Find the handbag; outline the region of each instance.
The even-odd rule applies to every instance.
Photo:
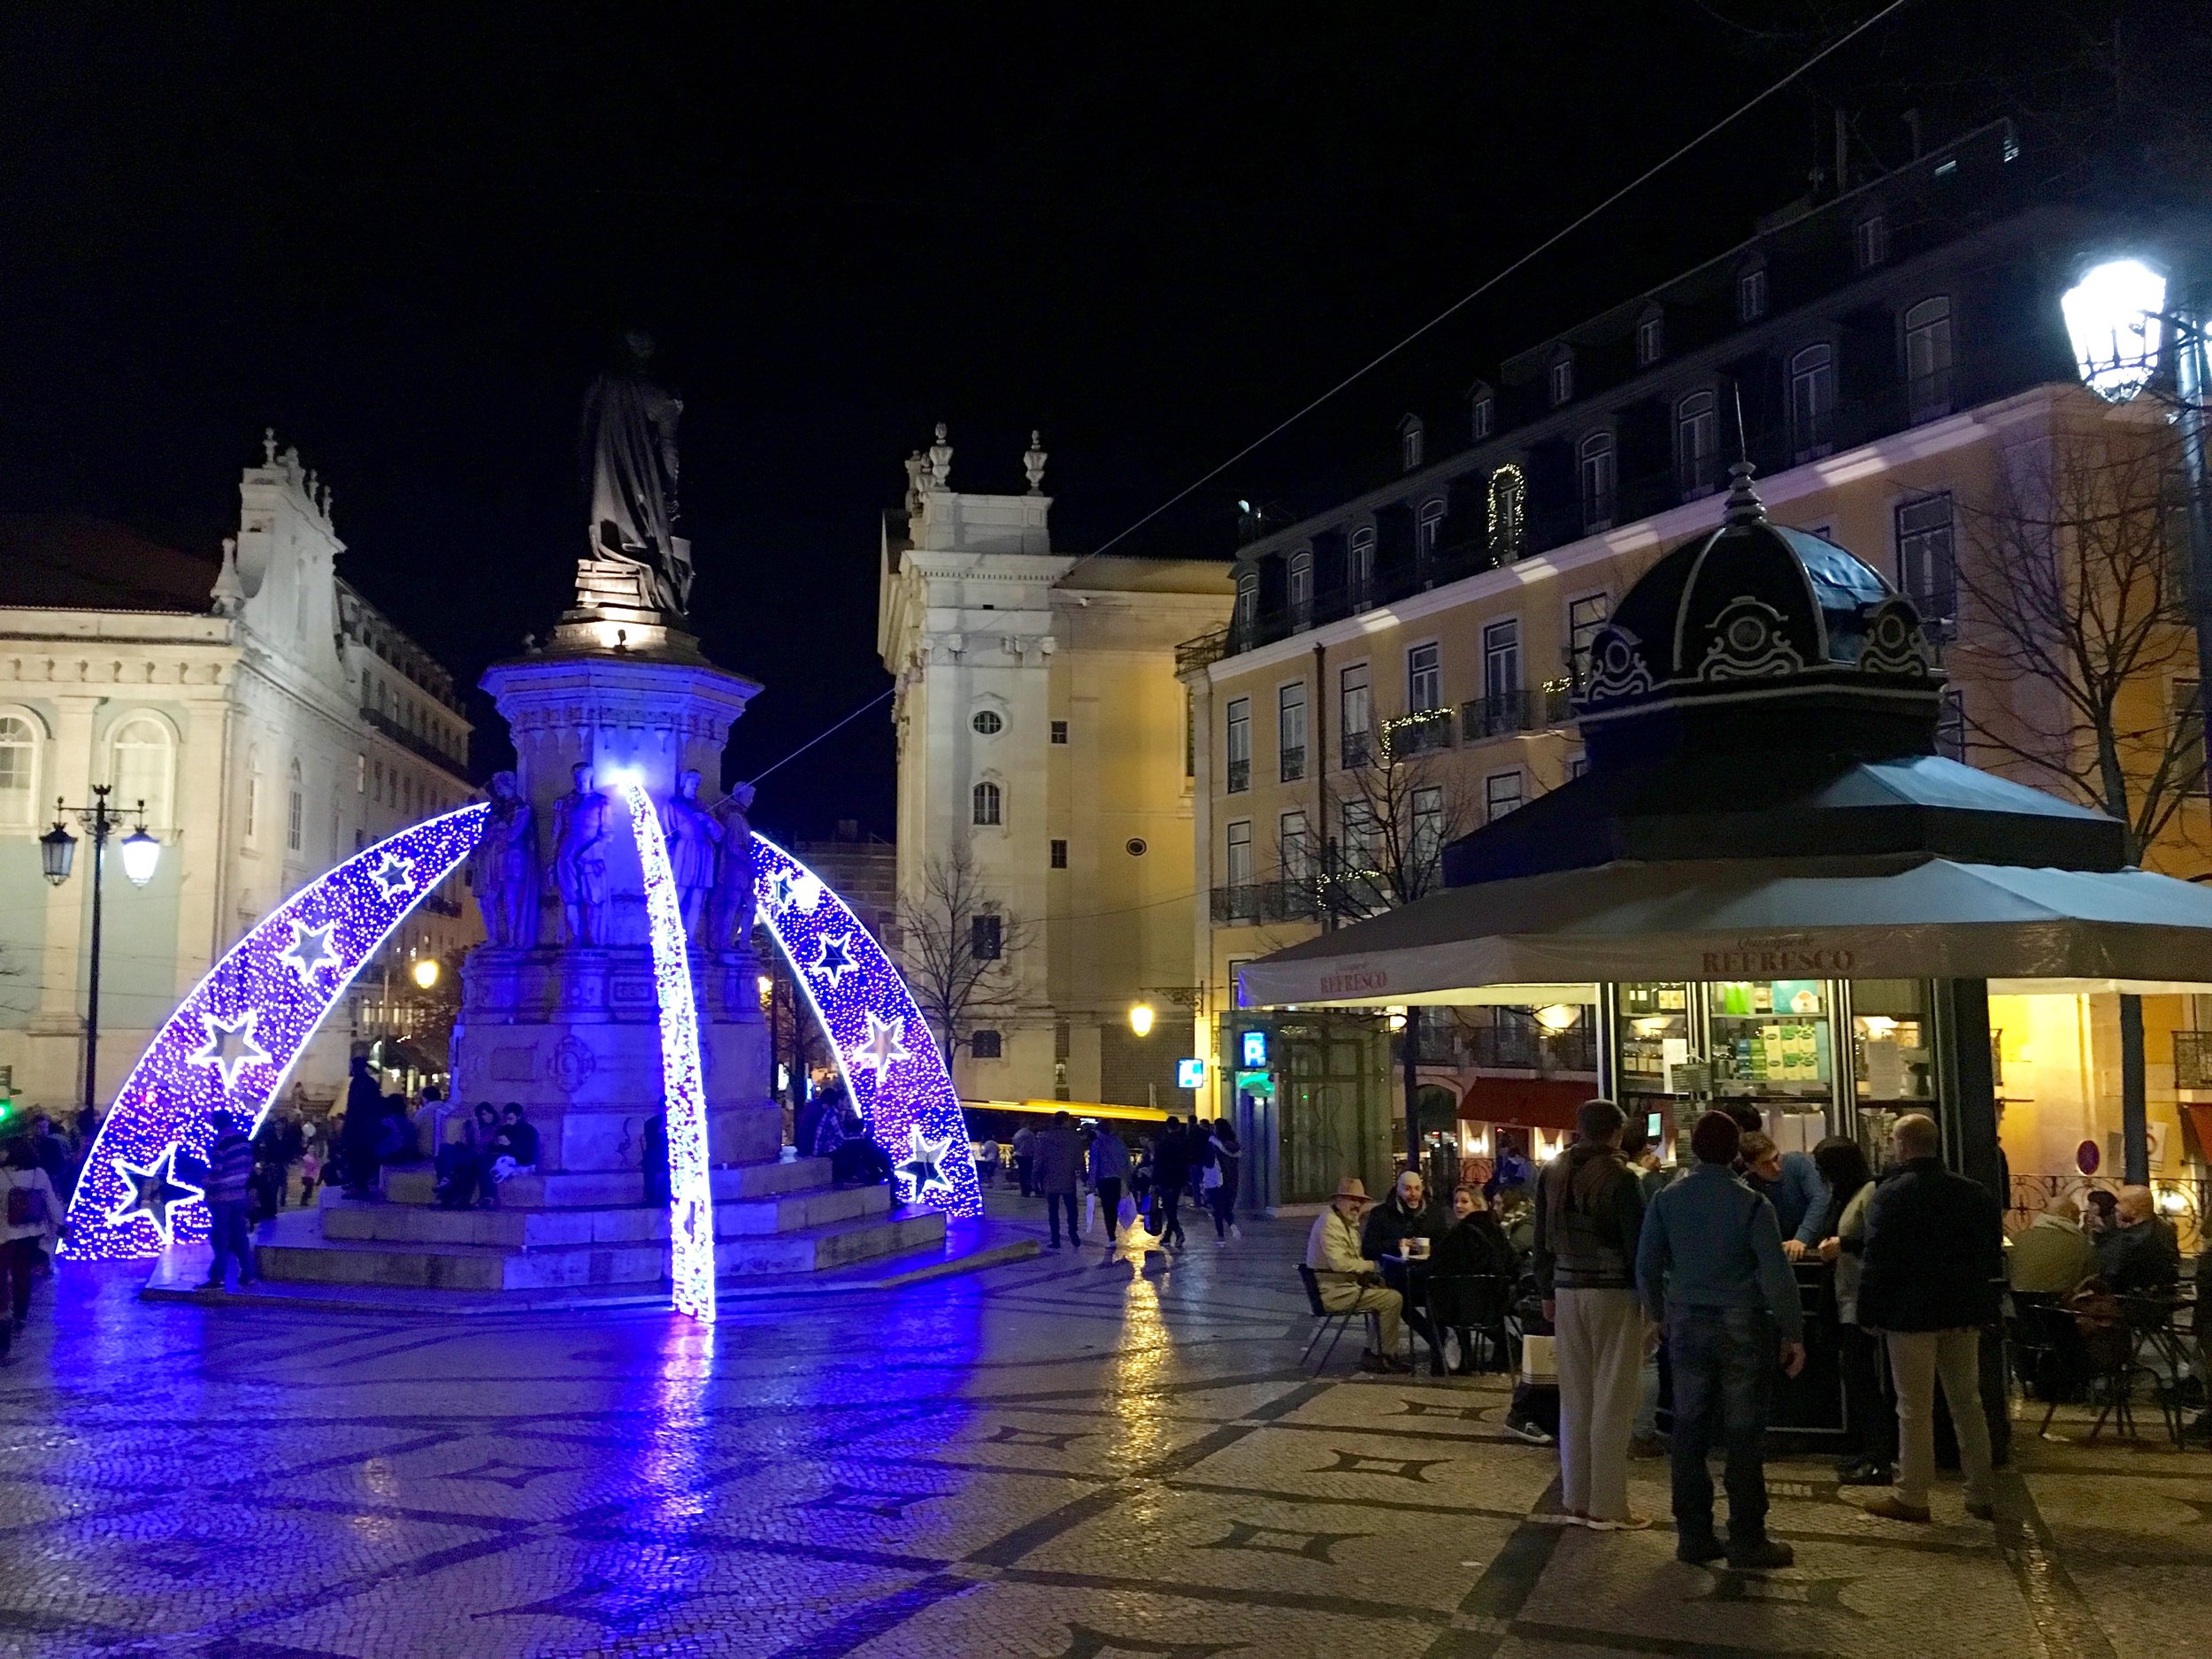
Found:
[[[1525,1384],[1540,1386],[1555,1386],[1557,1381],[1555,1336],[1525,1333],[1522,1340],[1521,1380]]]

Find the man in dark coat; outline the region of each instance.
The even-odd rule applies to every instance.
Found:
[[[1180,1248],[1187,1243],[1179,1214],[1191,1171],[1191,1154],[1179,1118],[1169,1117],[1155,1148],[1152,1173],[1154,1200],[1150,1230],[1170,1248]]]
[[[1893,1169],[1870,1199],[1861,1248],[1863,1264],[1856,1307],[1861,1325],[1883,1333],[1897,1394],[1901,1436],[1900,1478],[1893,1492],[1865,1506],[1869,1513],[1888,1519],[1926,1524],[1934,1464],[1933,1410],[1939,1379],[1957,1433],[1969,1515],[1985,1520],[1992,1517],[1992,1446],[1979,1391],[1979,1333],[1997,1317],[2004,1267],[2001,1214],[1997,1199],[1980,1185],[1946,1170],[1940,1159],[1940,1137],[1933,1118],[1916,1112],[1899,1118],[1893,1131]]]
[[[343,1114],[341,1141],[345,1196],[364,1200],[373,1196],[369,1187],[378,1171],[378,1143],[385,1109],[383,1094],[371,1073],[366,1056],[353,1056]]]

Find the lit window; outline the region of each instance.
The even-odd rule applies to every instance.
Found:
[[[1226,789],[1228,793],[1239,793],[1249,788],[1251,749],[1250,700],[1247,697],[1231,700],[1225,706],[1225,731]]]
[[[171,824],[174,738],[167,725],[150,714],[128,718],[117,727],[111,741],[111,799],[118,809],[136,815],[142,811],[148,826],[157,827]]]
[[[1909,416],[1916,421],[1948,414],[1954,406],[1953,325],[1948,296],[1933,296],[1911,306],[1903,316],[1905,362]]]
[[[1574,365],[1571,353],[1563,351],[1550,364],[1548,382],[1549,400],[1552,407],[1561,406],[1571,401],[1573,396],[1574,378]]]
[[[979,1059],[999,1059],[1002,1057],[1002,1035],[998,1030],[979,1029],[973,1032],[970,1038],[970,1050],[972,1057]]]
[[[1636,334],[1637,360],[1640,365],[1647,366],[1658,361],[1663,354],[1664,323],[1663,314],[1654,311],[1639,320]]]
[[[1854,234],[1855,258],[1860,270],[1869,269],[1886,262],[1887,255],[1886,220],[1880,213],[1862,218],[1855,226]]]
[[[1609,528],[1616,512],[1616,454],[1612,434],[1600,431],[1585,436],[1578,449],[1583,526],[1586,532]]]
[[[34,826],[36,810],[36,764],[39,753],[37,728],[27,718],[14,715],[0,716],[0,827],[19,829]]]
[[[976,713],[971,722],[973,731],[980,735],[989,736],[998,733],[1003,727],[1003,720],[997,712],[986,709]]]
[[[1001,793],[998,784],[984,780],[975,785],[972,793],[972,823],[979,826],[994,826],[1001,824]]]
[[[1747,323],[1757,320],[1766,314],[1768,307],[1768,276],[1764,266],[1755,266],[1740,273],[1737,280],[1737,307],[1739,320]]]
[[[1791,428],[1794,460],[1801,463],[1832,453],[1835,442],[1836,385],[1832,348],[1824,342],[1805,347],[1792,357],[1789,364]]]

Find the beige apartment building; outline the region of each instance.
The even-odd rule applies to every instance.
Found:
[[[1202,905],[1193,934],[1206,994],[1192,1041],[1215,1064],[1217,1110],[1238,1114],[1273,1154],[1251,1160],[1254,1202],[1310,1202],[1347,1166],[1385,1178],[1405,1141],[1399,1041],[1361,1017],[1236,1016],[1237,965],[1439,884],[1441,847],[1561,784],[1582,768],[1572,700],[1593,639],[1628,587],[1664,551],[1720,523],[1726,462],[1747,453],[1770,517],[1852,549],[1917,603],[1952,675],[1939,746],[1948,755],[2067,795],[2086,739],[2057,691],[2008,662],[1990,603],[2021,541],[1996,521],[2088,431],[2163,419],[2147,403],[2114,410],[2078,384],[2056,299],[2076,258],[2110,245],[2111,227],[2012,195],[2010,135],[1994,128],[1853,194],[1785,218],[1728,255],[1513,358],[1469,393],[1465,444],[1440,461],[1422,419],[1400,423],[1397,477],[1241,549],[1231,624],[1182,650],[1202,788],[1193,816]],[[1530,1009],[1415,1010],[1412,1033],[1425,1153],[1486,1170],[1503,1131],[1525,1154],[1554,1148],[1601,1073],[1588,1019],[1548,1031]],[[1993,995],[2007,1150],[2016,1183],[2120,1167],[2118,997]],[[2195,998],[2143,998],[2152,1174],[2201,1185],[2203,1151],[2189,1107],[2199,1104]],[[2137,768],[2194,718],[2195,657],[2179,608],[2126,697]],[[2201,778],[2146,848],[2146,865],[2184,877],[2212,870]],[[1963,170],[1998,210],[1978,219],[1946,194]]]
[[[949,487],[952,449],[941,427],[935,445],[910,459],[908,499],[885,523],[879,619],[879,652],[897,683],[899,953],[926,1013],[934,1013],[961,1096],[972,1102],[1054,1102],[1187,1111],[1194,1097],[1177,1085],[1177,1061],[1189,1056],[1189,1025],[1176,1010],[1195,995],[1193,785],[1176,645],[1226,620],[1233,595],[1226,563],[1071,555],[1053,549],[1041,449],[1025,455],[1027,494],[957,493]],[[972,963],[1000,958],[969,1006],[932,1010],[926,981],[944,975],[946,949]],[[1130,1010],[1141,1004],[1159,1011],[1148,1033],[1134,1030]]]

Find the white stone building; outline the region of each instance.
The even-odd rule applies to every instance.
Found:
[[[111,857],[105,884],[97,1094],[102,1109],[175,1002],[242,933],[292,891],[359,847],[471,796],[465,775],[469,727],[449,675],[335,573],[343,546],[332,527],[329,491],[270,436],[262,464],[242,472],[238,533],[218,557],[160,546],[96,518],[26,515],[0,518],[0,1052],[16,1102],[27,1107],[73,1107],[83,1093],[92,859],[82,828],[73,875],[57,887],[42,878],[37,838],[54,821],[56,798],[78,808],[100,782],[164,844],[158,871],[145,889],[133,888]],[[386,979],[381,964],[364,974],[349,1023],[330,1022],[296,1074],[311,1097],[328,1096],[342,1081],[350,1040],[391,1033],[392,1011],[373,1006]],[[407,960],[428,953],[450,960],[478,935],[473,914],[454,892],[427,899],[389,948],[403,984]]]
[[[1032,442],[1026,495],[970,494],[949,489],[950,447],[941,426],[935,447],[911,459],[905,511],[886,518],[879,610],[879,653],[897,680],[899,888],[902,903],[919,904],[930,864],[965,854],[985,894],[1027,927],[1029,945],[1014,955],[1015,1005],[965,1022],[953,1071],[964,1099],[1064,1100],[1188,1110],[1192,1097],[1176,1088],[1176,1060],[1188,1053],[1188,1012],[1178,1019],[1173,1001],[1199,981],[1192,949],[1194,881],[1186,697],[1175,672],[1176,643],[1225,621],[1233,595],[1225,563],[1055,554],[1050,541],[1042,453]],[[1131,1031],[1128,1010],[1139,1001],[1159,1004],[1160,1019],[1148,1040]]]

